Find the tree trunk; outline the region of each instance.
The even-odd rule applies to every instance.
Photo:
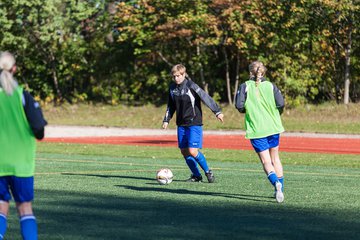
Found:
[[[225,46],[222,47],[225,60],[226,74],[226,82],[227,90],[228,102],[231,106],[232,104],[231,89],[230,85],[230,81],[229,66],[229,62],[228,57]]]
[[[239,79],[240,57],[239,51],[237,51],[236,62],[236,70],[235,75],[236,73],[235,80],[235,86],[233,100],[234,105],[235,103],[235,101],[238,88],[239,84]]]
[[[351,46],[351,31],[350,29],[349,35],[349,39],[348,43],[345,48],[345,68],[344,91],[344,104],[348,104],[349,102],[349,98],[350,80],[350,64]]]
[[[56,96],[58,102],[61,102],[63,100],[61,91],[60,91],[58,82],[57,71],[56,73],[55,59],[54,55],[51,51],[50,53],[51,63],[51,71],[53,79],[54,86],[56,94],[55,96]]]
[[[199,64],[198,62],[199,66],[200,76],[200,80],[203,86],[204,91],[207,93],[209,93],[208,88],[208,84],[205,80],[204,76],[204,72],[202,64],[200,60],[201,51],[200,50],[200,46],[198,43],[196,47],[198,59],[199,59]]]

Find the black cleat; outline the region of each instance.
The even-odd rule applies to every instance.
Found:
[[[210,170],[206,173],[205,174],[207,178],[209,183],[214,183],[215,179],[215,177],[213,173],[212,174],[212,170]]]
[[[197,176],[191,175],[189,179],[187,179],[187,182],[202,182],[202,176],[200,175],[201,176]]]

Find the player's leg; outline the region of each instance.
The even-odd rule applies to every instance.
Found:
[[[178,141],[178,145],[183,156],[186,162],[186,163],[191,171],[191,177],[187,180],[190,181],[201,181],[202,177],[196,161],[194,157],[190,154],[189,149],[188,136],[189,132],[188,127],[178,126],[177,131]]]
[[[209,168],[205,157],[202,152],[200,152],[198,148],[189,148],[189,151],[190,155],[194,157],[197,162],[203,170],[205,173],[209,171]]]
[[[267,175],[269,180],[274,187],[275,185],[278,180],[275,170],[274,166],[272,165],[271,158],[270,154],[268,149],[257,153],[262,164],[264,171]]]
[[[202,126],[192,126],[190,127],[189,128],[188,138],[189,146],[189,151],[190,155],[194,157],[197,162],[204,171],[205,172],[209,171],[209,168],[205,157],[199,150],[199,148],[202,148]]]
[[[7,226],[7,217],[9,206],[9,202],[7,201],[0,200],[0,240],[2,240],[4,237],[6,232]]]
[[[250,139],[252,145],[255,151],[258,155],[263,167],[265,173],[268,175],[274,173],[276,177],[274,166],[272,164],[271,158],[269,150],[270,147],[268,141],[266,137],[264,138]],[[272,181],[274,178],[277,182],[277,178],[273,177],[270,178],[272,179],[270,180],[273,185],[276,184]]]
[[[33,213],[32,206],[31,202],[20,202],[22,203],[17,202],[16,205],[18,211],[21,230],[21,233],[24,240],[37,240],[37,224],[36,219]]]
[[[275,189],[275,197],[278,203],[279,202],[280,203],[284,201],[284,195],[282,189],[282,185],[279,178],[278,178],[271,160],[270,151],[268,150],[264,150],[266,151],[259,152],[258,155],[262,162],[264,170],[267,174],[268,179]]]
[[[274,167],[276,174],[279,180],[282,185],[282,191],[284,191],[284,179],[283,168],[282,164],[280,160],[278,149],[278,147],[273,148],[269,149],[271,157],[272,163]]]
[[[21,233],[24,240],[38,240],[37,225],[36,219],[33,213],[32,206],[32,201],[34,197],[34,177],[22,177],[24,178],[17,177],[13,177],[13,185],[11,188],[16,205],[19,217],[20,223]]]
[[[284,200],[284,196],[281,190],[282,186],[278,178],[273,165],[269,149],[270,147],[267,138],[260,138],[258,139],[251,139],[251,143],[258,155],[261,161],[264,170],[267,175],[268,179],[273,186],[275,187],[276,191],[275,197],[278,202],[282,202]]]
[[[11,195],[9,191],[8,184],[8,178],[10,177],[0,177],[0,240],[2,240],[3,239],[6,232],[7,226],[7,217],[9,209],[9,202],[11,198]]]
[[[213,183],[215,180],[214,174],[213,173],[210,169],[207,163],[207,161],[205,157],[201,151],[198,150],[202,148],[203,132],[202,126],[193,126],[189,127],[189,139],[188,137],[189,145],[189,151],[191,155],[192,155],[203,170],[204,171],[209,183]]]
[[[269,149],[272,162],[273,165],[276,173],[279,180],[282,185],[282,191],[284,191],[284,180],[283,167],[280,159],[279,152],[279,145],[280,135],[278,134],[274,134],[276,135],[269,136],[268,139],[270,149]]]
[[[187,181],[194,182],[198,182],[202,180],[202,177],[196,161],[194,157],[190,154],[189,149],[190,148],[184,148],[180,150],[182,151],[181,152],[184,157],[185,161],[192,173],[190,177]]]
[[[9,207],[9,202],[4,201],[0,200],[0,240],[2,240],[4,237],[6,232],[7,226],[7,215]]]

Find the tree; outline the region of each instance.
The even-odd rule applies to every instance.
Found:
[[[308,6],[310,10],[309,16],[313,23],[313,33],[316,37],[323,54],[325,53],[328,57],[321,62],[322,68],[329,73],[329,78],[331,78],[335,86],[336,100],[339,101],[342,97],[344,105],[349,103],[350,81],[351,53],[353,42],[351,37],[359,31],[355,26],[359,24],[359,4],[351,0],[340,1],[332,0],[319,0],[317,1],[311,1]]]
[[[7,27],[0,37],[2,48],[8,49],[15,53],[19,56],[18,61],[21,66],[21,75],[30,77],[32,81],[27,83],[34,90],[50,97],[53,96],[59,101],[63,100],[64,96],[62,92],[68,82],[77,77],[77,73],[82,69],[88,69],[91,65],[85,55],[90,51],[89,36],[93,32],[99,29],[99,25],[103,24],[98,19],[98,13],[104,10],[104,5],[103,1],[78,1],[72,0],[64,2],[59,0],[49,1],[36,0],[32,1],[18,0],[20,1],[1,1],[1,22]]]

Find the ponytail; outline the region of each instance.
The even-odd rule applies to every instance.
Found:
[[[261,81],[262,76],[263,76],[261,72],[259,70],[260,66],[259,66],[256,71],[256,86],[258,86],[258,85]]]
[[[0,56],[0,87],[4,90],[7,95],[12,95],[13,91],[19,86],[14,78],[11,70],[15,64],[15,59],[13,55],[9,52],[5,51],[7,52],[2,52]]]
[[[267,70],[263,63],[259,61],[253,61],[249,66],[250,78],[255,78],[256,84],[257,87],[260,82],[261,82],[263,75],[264,77]]]

